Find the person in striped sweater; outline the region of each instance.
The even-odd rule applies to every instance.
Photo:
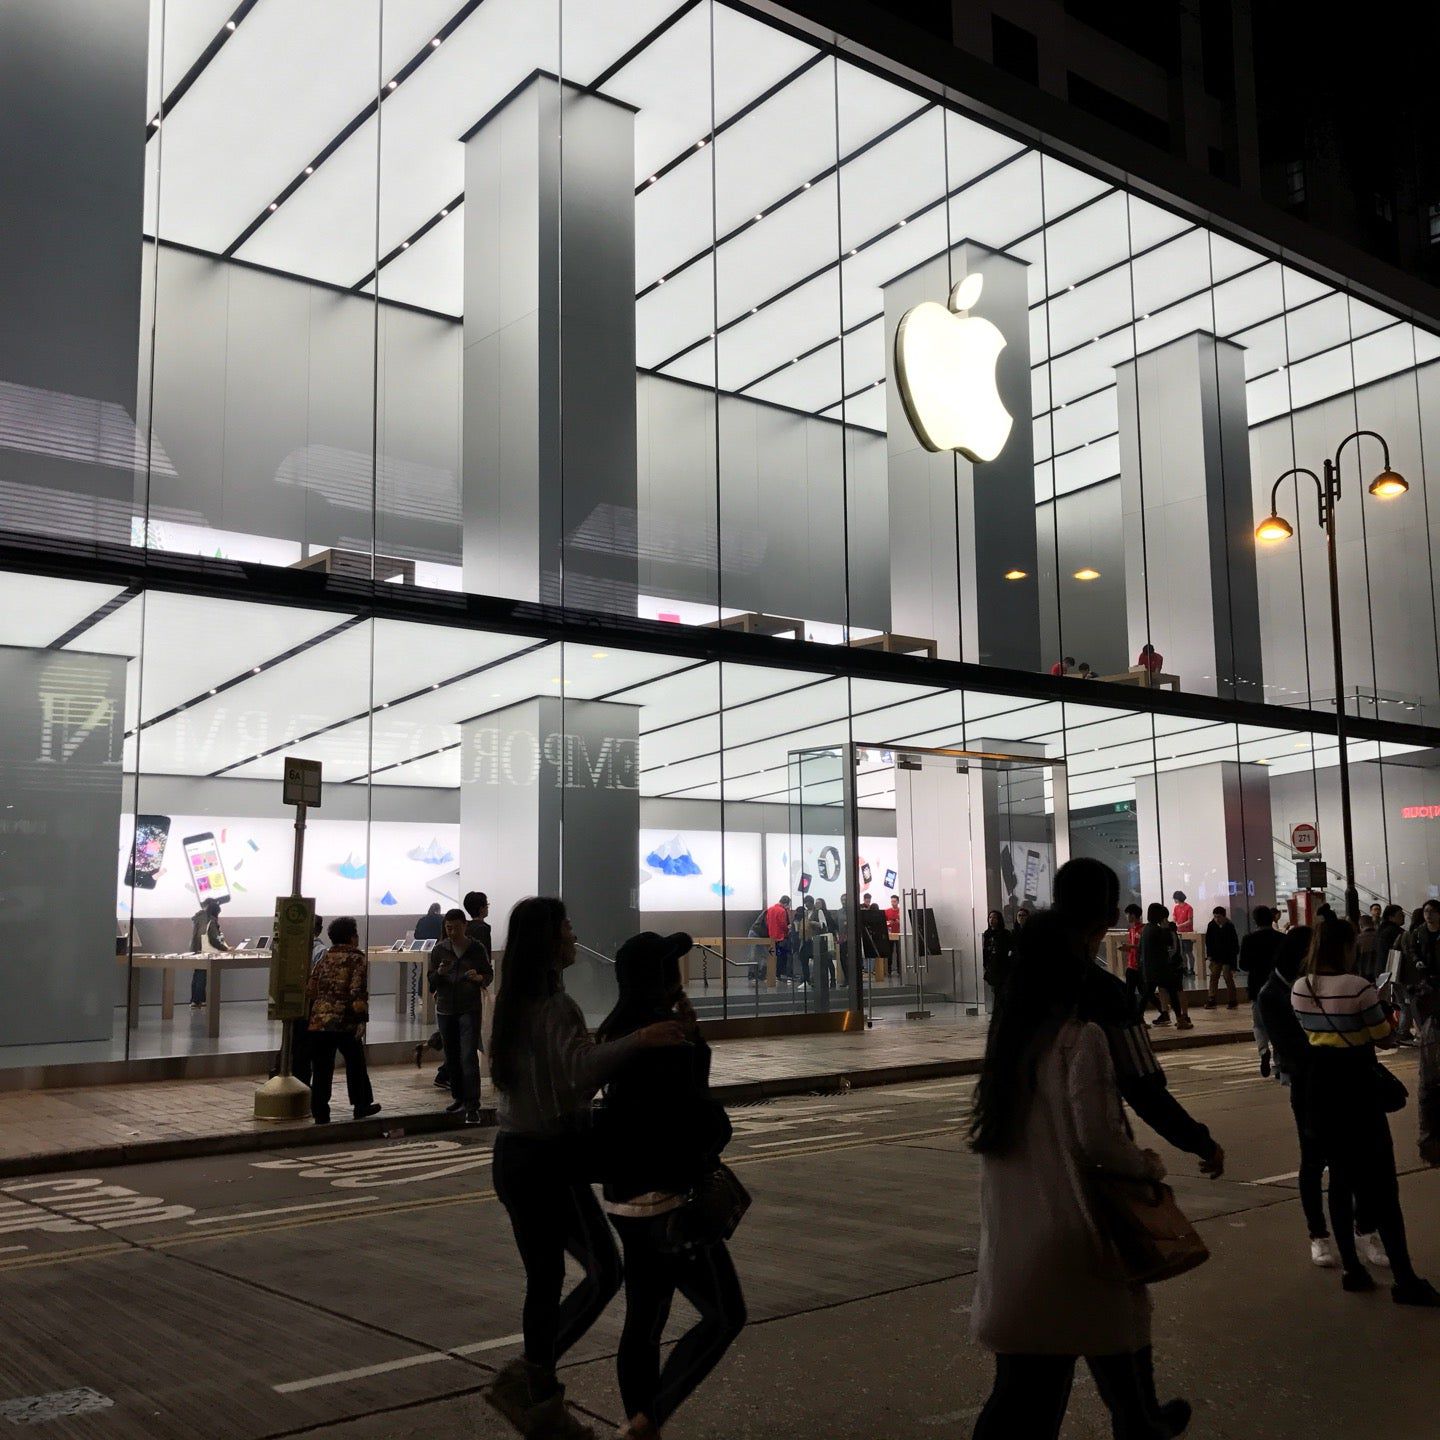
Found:
[[[1376,1221],[1393,1272],[1392,1299],[1399,1304],[1440,1309],[1440,1292],[1416,1273],[1410,1259],[1399,1195],[1394,1152],[1384,1101],[1385,1077],[1376,1055],[1376,1046],[1394,1045],[1392,1028],[1373,983],[1356,972],[1356,932],[1348,920],[1331,915],[1316,925],[1302,974],[1295,980],[1291,995],[1292,1007],[1311,1049],[1312,1062],[1304,1122],[1321,1143],[1329,1160],[1331,1220],[1336,1228],[1351,1226],[1350,1195],[1359,1194]],[[1352,1292],[1374,1289],[1374,1281],[1363,1264],[1346,1254],[1342,1288]]]

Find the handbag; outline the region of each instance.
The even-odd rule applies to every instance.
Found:
[[[687,1194],[679,1207],[665,1214],[658,1249],[664,1254],[689,1255],[728,1241],[735,1232],[752,1203],[750,1193],[729,1166],[718,1160]]]
[[[1185,1273],[1204,1263],[1211,1256],[1207,1246],[1177,1203],[1172,1189],[1164,1183],[1097,1170],[1089,1178],[1090,1209],[1107,1249],[1111,1269],[1130,1284],[1154,1284]]]

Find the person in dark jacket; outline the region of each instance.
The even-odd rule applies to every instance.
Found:
[[[1139,940],[1139,956],[1144,989],[1141,1006],[1153,999],[1159,1010],[1155,1024],[1169,1024],[1169,1011],[1164,996],[1175,1009],[1177,1029],[1193,1029],[1184,992],[1183,959],[1174,927],[1170,921],[1168,908],[1156,901],[1148,907],[1145,926]]]
[[[1005,924],[1003,913],[999,910],[990,910],[987,917],[987,925],[982,937],[982,970],[984,982],[998,995],[1003,988],[1010,971],[1012,944],[1012,934]]]
[[[425,915],[418,918],[414,927],[413,938],[417,940],[440,940],[444,934],[444,922],[440,904],[437,902],[430,905]]]
[[[1205,944],[1209,976],[1209,984],[1206,1008],[1216,1008],[1218,983],[1223,975],[1227,993],[1227,1008],[1234,1010],[1238,1005],[1235,981],[1235,967],[1240,944],[1237,932],[1224,907],[1216,906],[1206,930]]]
[[[221,908],[219,900],[208,898],[192,917],[192,953],[209,955],[228,952],[230,948],[223,938],[219,923]],[[190,1005],[193,1009],[206,1005],[208,972],[205,968],[196,968],[192,973]]]
[[[1274,927],[1276,912],[1267,906],[1259,905],[1252,912],[1253,929],[1241,941],[1238,959],[1238,966],[1245,974],[1252,1012],[1252,1028],[1258,1051],[1261,1076],[1268,1077],[1271,1072],[1272,1058],[1271,1047],[1258,1002],[1258,998],[1273,969],[1275,958],[1283,937]]]
[[[339,917],[327,929],[332,948],[313,966],[307,988],[311,1065],[311,1111],[316,1124],[329,1124],[334,1065],[337,1051],[345,1061],[348,1097],[356,1120],[378,1113],[382,1107],[375,1102],[368,1074],[364,1045],[358,1033],[368,1020],[368,961],[359,946],[358,923],[351,917]]]
[[[681,985],[678,961],[693,945],[688,935],[644,932],[626,941],[615,957],[620,997],[597,1033],[601,1043],[620,1039],[658,1021],[679,1019],[689,1042],[682,1047],[646,1050],[628,1060],[606,1087],[602,1206],[620,1235],[624,1254],[626,1314],[617,1357],[618,1380],[627,1420],[622,1437],[653,1437],[717,1364],[747,1321],[739,1278],[724,1242],[677,1254],[665,1247],[667,1219],[685,1204],[687,1194],[715,1167],[732,1131],[727,1115],[709,1093],[710,1054]],[[677,1289],[699,1315],[661,1365],[661,1340]]]
[[[466,1124],[478,1124],[480,1091],[479,1052],[484,992],[495,978],[490,958],[483,944],[468,935],[466,913],[455,907],[444,916],[445,936],[430,953],[426,981],[435,998],[436,1018],[445,1051],[445,1069],[453,1102],[446,1111],[454,1115],[463,1111]]]

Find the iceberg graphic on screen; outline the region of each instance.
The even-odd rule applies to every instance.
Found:
[[[342,877],[350,879],[365,879],[367,874],[367,865],[365,860],[351,851],[343,861],[335,868]]]
[[[645,865],[662,874],[676,877],[701,875],[701,868],[692,856],[687,842],[678,834],[651,851],[645,858]]]
[[[712,883],[709,888],[712,893],[719,897],[724,898],[733,896],[735,892],[735,887],[717,881]]]
[[[378,902],[381,906],[392,907],[398,905],[398,901],[388,889],[379,899]]]
[[[409,859],[421,863],[438,866],[455,864],[453,853],[441,843],[438,838],[432,838],[427,845],[416,847],[407,852]]]

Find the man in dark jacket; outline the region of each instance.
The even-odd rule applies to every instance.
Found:
[[[1224,907],[1215,906],[1206,931],[1205,942],[1209,976],[1208,996],[1205,1008],[1216,1008],[1218,983],[1223,974],[1227,992],[1227,1008],[1232,1009],[1238,1008],[1234,971],[1239,949],[1239,938],[1234,925],[1230,920]]]
[[[1267,1078],[1271,1072],[1272,1056],[1271,1047],[1258,1002],[1259,995],[1274,968],[1275,958],[1284,937],[1274,927],[1276,912],[1262,904],[1252,911],[1253,930],[1241,941],[1238,958],[1239,968],[1244,971],[1252,1010],[1252,1027],[1260,1059],[1260,1074]]]
[[[436,1016],[445,1051],[445,1068],[453,1101],[446,1113],[465,1113],[465,1124],[478,1124],[480,1092],[479,1053],[484,989],[493,981],[493,966],[484,945],[469,935],[466,913],[458,908],[448,911],[444,918],[445,936],[430,953],[427,982],[435,996]]]

